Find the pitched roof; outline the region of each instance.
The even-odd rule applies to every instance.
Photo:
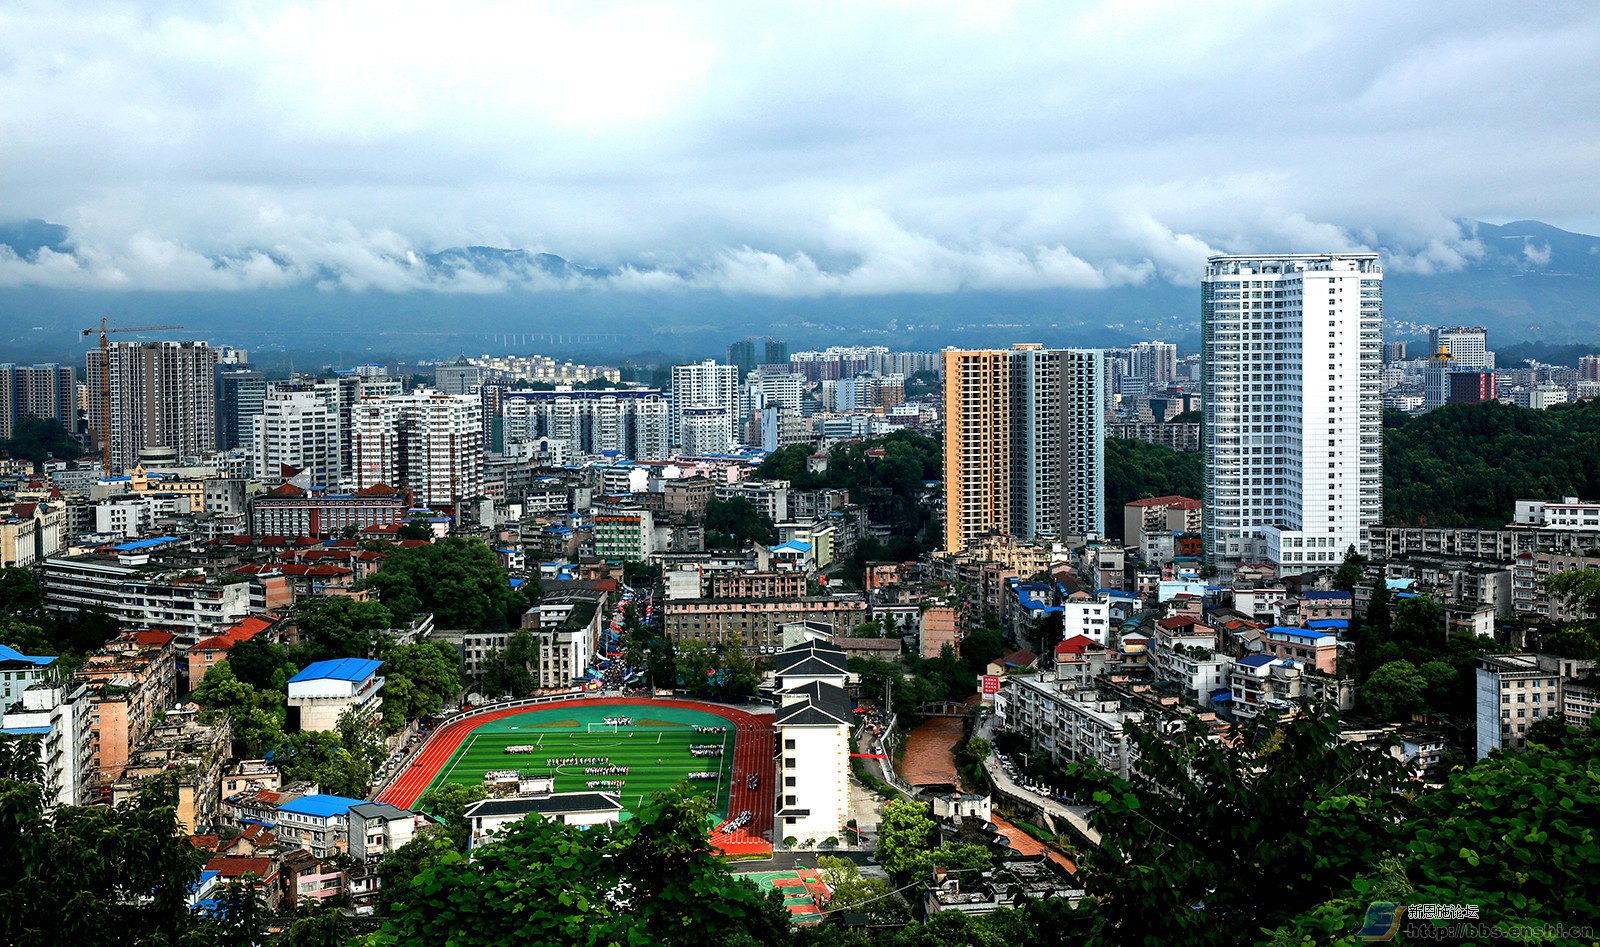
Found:
[[[1170,495],[1161,497],[1141,499],[1129,502],[1124,506],[1139,507],[1173,507],[1186,510],[1201,508],[1201,501],[1176,495]]]
[[[469,819],[481,816],[516,816],[530,813],[551,814],[565,812],[595,812],[621,809],[620,796],[612,793],[598,792],[573,792],[569,793],[555,793],[499,799],[486,799],[470,804],[465,811],[465,817]]]
[[[362,681],[373,674],[381,665],[382,661],[354,658],[324,660],[313,663],[290,679],[290,683],[327,679],[357,682]]]
[[[1101,649],[1101,645],[1089,637],[1079,634],[1065,639],[1055,647],[1055,654],[1062,655],[1081,654],[1093,649]]]
[[[815,682],[783,691],[786,696],[800,695],[803,699],[779,707],[775,712],[774,725],[783,726],[825,726],[848,725],[851,721],[850,699],[842,688],[822,682]]]

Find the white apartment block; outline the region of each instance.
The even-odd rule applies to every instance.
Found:
[[[451,396],[423,388],[408,395],[360,399],[352,409],[355,488],[364,489],[380,483],[411,489],[415,504],[428,506],[445,505],[483,495],[484,454],[480,400],[475,396]]]
[[[1494,750],[1517,750],[1525,747],[1527,731],[1533,724],[1553,716],[1560,717],[1571,725],[1576,722],[1566,718],[1563,696],[1563,683],[1576,681],[1593,670],[1593,662],[1531,654],[1516,654],[1480,657],[1476,677],[1477,756],[1480,760]],[[1581,695],[1593,692],[1578,686]]]
[[[1518,526],[1577,531],[1600,531],[1600,503],[1581,502],[1577,497],[1566,497],[1559,503],[1530,500],[1515,501],[1514,524]]]
[[[309,485],[331,488],[341,485],[342,460],[338,386],[332,383],[276,382],[268,386],[260,413],[253,419],[251,432],[252,462],[255,479],[274,485],[283,480],[282,467],[290,467],[309,475]]]
[[[0,733],[18,737],[32,737],[38,740],[47,807],[88,805],[90,785],[93,777],[91,724],[93,720],[93,698],[83,681],[73,681],[63,684],[37,683],[23,692],[20,703],[12,713],[0,706]]]
[[[1335,568],[1350,545],[1368,553],[1367,529],[1379,523],[1382,509],[1381,442],[1382,271],[1376,253],[1212,256],[1202,283],[1202,353],[1204,494],[1203,527],[1205,550],[1212,563],[1225,568],[1242,558],[1265,556],[1285,575]]]
[[[1027,738],[1037,752],[1046,753],[1054,763],[1061,764],[1084,759],[1128,779],[1138,750],[1123,730],[1126,723],[1143,724],[1146,715],[1141,711],[1125,711],[1116,699],[1104,699],[1094,687],[1081,687],[1043,674],[1006,676],[995,699],[995,715],[998,726]]]
[[[697,409],[722,409],[722,423],[726,426],[725,443],[731,448],[735,440],[735,421],[739,408],[739,371],[737,366],[720,364],[709,359],[696,364],[673,366],[669,438],[673,446],[684,446],[684,423],[687,412]],[[700,413],[695,434],[707,442],[724,443],[704,428],[712,423],[708,414]],[[702,448],[686,451],[692,453],[726,452],[727,448],[720,451],[709,451]]]
[[[1428,357],[1433,357],[1443,350],[1455,364],[1467,369],[1495,369],[1494,353],[1488,349],[1485,327],[1442,327],[1430,329]]]
[[[679,415],[679,446],[684,454],[695,456],[730,453],[735,445],[735,440],[731,432],[733,427],[731,413],[723,407],[700,406],[685,408]]]
[[[595,456],[614,451],[626,460],[645,461],[665,460],[668,455],[669,412],[667,398],[657,389],[624,390],[608,389],[603,391],[559,389],[553,392],[533,391],[506,391],[501,410],[506,444],[547,438],[565,443],[570,454]]]
[[[809,641],[784,650],[774,658],[776,693],[780,701],[773,720],[779,742],[779,804],[775,829],[776,841],[791,837],[800,843],[842,839],[849,816],[849,767],[851,712],[849,696],[844,689],[847,662],[841,648],[825,641]]]

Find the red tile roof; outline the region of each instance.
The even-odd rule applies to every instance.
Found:
[[[1201,508],[1201,501],[1176,495],[1170,495],[1161,497],[1141,499],[1129,502],[1124,506],[1139,507],[1172,507],[1187,510],[1197,509]]]

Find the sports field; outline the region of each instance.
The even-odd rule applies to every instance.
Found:
[[[772,717],[715,704],[664,698],[572,697],[529,706],[489,707],[452,721],[431,732],[410,763],[377,794],[377,800],[406,809],[414,808],[426,789],[444,779],[468,783],[492,769],[532,771],[549,765],[549,759],[573,756],[611,758],[611,765],[630,767],[627,775],[593,775],[556,773],[558,792],[597,779],[625,779],[620,791],[625,807],[636,806],[641,795],[673,785],[688,771],[716,771],[717,817],[749,811],[749,820],[720,822],[711,833],[711,844],[729,855],[771,855],[776,782]],[[726,749],[721,757],[694,757],[687,752],[688,743],[714,743],[720,740]],[[607,716],[633,717],[635,735],[626,737],[627,726],[610,733],[602,723]],[[501,746],[531,743],[535,753],[505,754]],[[552,741],[585,741],[584,748],[557,752]],[[694,726],[726,726],[732,732],[696,734]],[[681,751],[675,759],[659,748],[672,738]],[[645,763],[623,763],[621,753],[634,753]],[[477,753],[476,761],[465,758],[465,748]],[[602,742],[628,746],[597,747]]]
[[[472,731],[428,785],[452,782],[467,785],[482,785],[487,772],[517,770],[525,776],[554,775],[556,792],[603,791],[618,793],[623,800],[625,820],[649,793],[663,791],[683,782],[715,798],[714,823],[720,823],[727,815],[735,730],[725,717],[665,705],[629,709],[605,705],[567,705],[554,709],[529,711],[488,721]],[[631,718],[631,725],[607,725],[606,718]],[[595,781],[621,782],[619,787],[587,785]],[[627,772],[589,772],[585,770],[618,768]],[[690,778],[693,773],[714,773],[714,778]],[[715,732],[696,732],[695,727],[715,728]],[[527,748],[526,752],[508,752],[507,747]],[[690,747],[702,747],[702,755],[695,755]]]

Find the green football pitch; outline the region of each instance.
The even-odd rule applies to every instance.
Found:
[[[470,733],[430,783],[428,789],[444,783],[482,785],[487,772],[517,770],[526,776],[553,775],[555,792],[604,791],[620,794],[626,820],[649,793],[667,790],[683,781],[703,793],[714,794],[713,824],[726,819],[735,736],[733,725],[727,718],[697,711],[654,705],[601,705],[593,706],[564,706],[548,710],[536,710],[487,721]],[[585,774],[591,765],[627,767],[627,774]],[[723,747],[722,756],[692,756],[690,745]],[[621,780],[620,788],[589,787],[588,781]],[[632,717],[631,725],[607,726],[606,717]],[[689,772],[715,772],[715,779],[689,781]],[[602,763],[555,763],[570,758],[598,758]],[[515,746],[532,747],[530,752],[509,753],[505,748]],[[696,726],[721,728],[719,732],[695,732]]]

